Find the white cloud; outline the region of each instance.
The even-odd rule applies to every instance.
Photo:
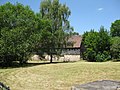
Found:
[[[101,11],[103,10],[103,8],[99,8],[96,10]]]

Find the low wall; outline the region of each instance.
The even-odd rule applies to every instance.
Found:
[[[40,59],[39,55],[35,55],[31,56],[30,60],[40,60]]]
[[[80,59],[80,55],[64,55],[60,57],[58,57],[55,55],[53,55],[53,61],[79,61]],[[33,55],[31,58],[31,60],[40,60],[40,59],[39,55]],[[50,60],[50,55],[45,55],[45,60]]]
[[[70,61],[79,61],[80,59],[80,55],[65,55],[65,58],[69,60]]]
[[[60,57],[56,57],[54,54],[53,59],[53,61],[58,61],[56,60],[61,61],[79,61],[80,59],[80,55],[65,55]],[[50,60],[50,56],[48,55],[46,55],[45,58],[46,60]]]

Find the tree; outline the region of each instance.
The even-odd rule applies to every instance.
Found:
[[[120,59],[120,20],[117,20],[112,23],[110,32],[112,37],[111,38],[111,47],[110,48],[112,59]]]
[[[102,54],[104,51],[109,51],[110,49],[110,44],[111,46],[110,40],[110,36],[108,31],[102,26],[101,25],[99,33],[99,37],[100,37],[98,41],[98,47],[97,45],[98,52],[99,50]]]
[[[67,43],[65,43],[67,38],[65,37],[68,36],[68,33],[72,32],[73,29],[71,28],[68,20],[69,16],[71,13],[68,7],[64,4],[63,5],[59,3],[59,0],[45,0],[41,1],[40,7],[40,11],[42,15],[42,19],[46,19],[45,20],[47,19],[50,23],[50,25],[48,26],[51,26],[44,31],[43,32],[42,34],[44,34],[42,39],[43,41],[46,40],[44,41],[49,43],[45,43],[43,42],[44,45],[43,46],[45,49],[46,47],[48,51],[45,52],[48,53],[51,57],[50,63],[51,61],[52,63],[52,56],[53,54],[57,54],[57,52],[56,48],[61,48]],[[47,33],[44,33],[45,32]]]
[[[110,49],[111,51],[112,60],[113,59],[120,59],[120,37],[113,37],[111,41],[112,44]]]
[[[103,27],[101,27],[99,32],[97,32],[93,30],[92,30],[89,32],[87,32],[83,34],[82,47],[81,54],[84,60],[85,59],[89,61],[100,61],[98,62],[109,60],[110,58],[110,47],[111,43],[110,42],[110,38],[109,34],[106,29],[102,26]]]
[[[111,59],[110,52],[110,48],[111,44],[109,32],[102,26],[100,27],[99,36],[101,38],[99,38],[97,46],[97,52],[98,50],[97,54],[96,59],[98,61],[106,61],[110,59]]]
[[[111,35],[112,37],[119,36],[120,38],[120,20],[115,20],[117,21],[113,22],[110,29],[111,29],[110,32],[111,30]]]
[[[97,44],[97,42],[99,38],[99,36],[98,32],[97,32],[93,30],[89,31],[91,32],[85,32],[83,36],[82,45],[83,48],[84,46],[84,50],[82,50],[82,57],[87,60],[90,61],[95,61],[95,57],[97,53],[96,54],[97,49],[96,51],[97,47],[98,42]]]
[[[23,6],[22,4],[18,3],[15,4],[17,5],[14,5],[10,3],[6,3],[6,4],[0,6],[0,61],[8,63],[8,64],[13,61],[20,61],[20,63],[22,63],[27,60],[28,60],[28,56],[39,46],[40,40],[40,32],[42,28],[42,21],[39,21],[39,17],[36,15],[34,13],[28,6]]]

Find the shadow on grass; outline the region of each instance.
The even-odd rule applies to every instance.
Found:
[[[57,64],[64,63],[62,64],[67,63],[74,63],[76,61],[68,61],[64,62],[63,60],[63,62],[59,62],[59,60],[57,63],[57,61],[55,62],[51,62],[53,63],[47,62],[38,62],[40,63],[36,62],[38,63],[30,62],[22,64],[18,63],[19,62],[14,62],[8,65],[4,63],[0,63],[0,67],[1,69],[5,69],[12,68],[10,69],[15,68],[28,67],[30,67],[40,65],[53,64]]]

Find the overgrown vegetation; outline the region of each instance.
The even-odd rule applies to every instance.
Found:
[[[116,21],[112,23],[111,27],[111,31],[110,32],[112,37],[111,40],[111,44],[112,42],[111,49],[110,47],[112,59],[116,59],[116,61],[119,60],[120,62],[120,20],[116,20]]]
[[[120,20],[116,20],[116,21],[112,23],[110,30],[110,33],[112,37],[118,36],[119,38],[120,36]]]
[[[120,20],[116,20],[113,24],[112,22],[110,33],[102,26],[101,27],[99,31],[100,32],[97,32],[93,30],[89,31],[91,32],[86,32],[83,34],[83,38],[81,48],[81,54],[83,58],[84,59],[88,61],[93,61],[100,62],[107,61],[113,59],[117,60],[116,61],[120,59],[120,22],[119,24]]]
[[[14,5],[10,3],[6,3],[6,4],[0,6],[0,63],[5,63],[5,65],[9,65],[14,61],[19,61],[21,64],[27,62],[28,59],[30,55],[34,52],[36,52],[42,55],[42,54],[46,53],[51,56],[51,58],[50,62],[52,62],[52,57],[55,53],[55,55],[60,55],[61,51],[60,47],[61,48],[66,47],[68,38],[72,35],[78,35],[78,33],[74,32],[73,31],[73,26],[72,28],[68,19],[71,14],[71,12],[68,7],[64,4],[62,4],[57,0],[42,0],[40,6],[40,11],[39,13],[35,13],[31,10],[29,6],[25,6],[19,3],[17,3]],[[96,30],[92,30],[89,32],[85,32],[83,36],[82,47],[81,52],[83,59],[90,61],[100,61],[98,62],[106,61],[112,59],[120,59],[120,20],[116,20],[116,21],[112,23],[110,33],[103,27],[100,28],[99,32],[94,31]],[[73,44],[71,42],[67,44]],[[55,49],[59,47],[59,50]]]
[[[52,62],[52,58],[53,54],[60,54],[58,50],[55,48],[63,48],[66,44],[67,38],[73,30],[73,29],[70,25],[70,23],[68,19],[71,13],[71,12],[68,7],[65,4],[61,5],[63,4],[59,3],[59,0],[43,0],[40,5],[40,12],[43,20],[44,19],[48,20],[50,21],[50,25],[49,28],[46,29],[42,31],[42,36],[41,34],[43,42],[42,44],[42,48],[46,48],[42,50],[44,50],[44,52],[46,52],[49,56],[50,54],[51,58],[50,62]]]
[[[89,61],[96,61],[100,62],[108,60],[111,58],[110,55],[110,43],[111,45],[110,41],[110,37],[107,31],[104,27],[101,27],[99,31],[100,32],[97,32],[93,30],[89,31],[91,32],[86,32],[83,36],[82,46],[84,46],[84,50],[85,49],[82,53],[83,58]]]
[[[5,62],[3,63],[9,64],[13,61],[20,61],[20,63],[26,62],[31,52],[35,49],[37,44],[39,43],[40,33],[39,33],[42,28],[38,28],[38,24],[39,22],[37,17],[31,9],[27,6],[23,6],[22,4],[18,3],[15,5],[10,4],[12,3],[7,3],[4,5],[0,6],[0,61]],[[42,24],[42,23],[43,22],[39,23]]]
[[[69,15],[70,15],[70,11],[68,7],[65,4],[63,5],[59,3],[59,0],[52,0],[54,1],[48,0],[43,0],[45,1],[41,1],[40,12],[36,14],[31,10],[29,6],[23,6],[22,4],[18,3],[17,3],[14,5],[10,3],[9,2],[5,4],[0,6],[0,62],[4,62],[6,66],[8,63],[8,65],[14,61],[18,61],[21,63],[23,63],[27,61],[30,55],[34,52],[38,52],[43,54],[46,53],[50,55],[51,55],[51,63],[52,61],[52,55],[54,54],[58,54],[56,50],[55,52],[55,48],[62,48],[66,43],[66,37],[70,36],[69,35],[73,30],[70,26],[68,19]]]

